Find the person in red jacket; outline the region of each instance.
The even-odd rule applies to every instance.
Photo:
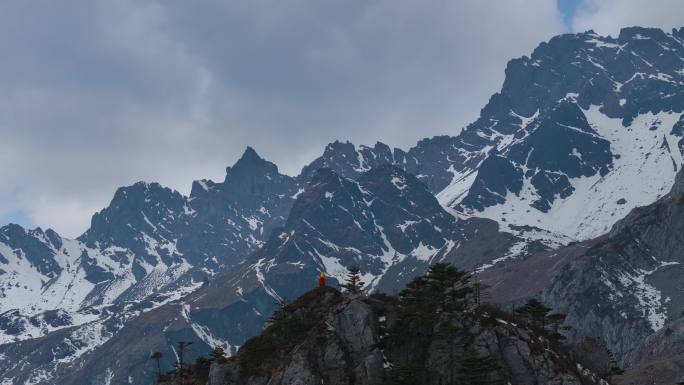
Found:
[[[322,272],[321,272],[318,279],[318,285],[319,287],[323,287],[326,286],[326,278],[324,273]]]

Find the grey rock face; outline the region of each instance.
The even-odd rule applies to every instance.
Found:
[[[502,320],[486,323],[472,320],[469,314],[454,314],[444,319],[443,323],[450,323],[459,330],[450,338],[438,333],[420,341],[408,341],[404,338],[394,339],[397,334],[385,334],[380,327],[381,322],[391,328],[391,320],[396,318],[396,304],[386,297],[346,298],[328,289],[316,289],[294,302],[294,306],[306,306],[294,312],[314,321],[305,338],[292,347],[277,354],[278,359],[259,371],[246,375],[250,370],[245,368],[256,363],[247,361],[242,351],[235,357],[212,365],[209,385],[266,384],[285,384],[382,385],[388,368],[412,360],[411,345],[418,344],[429,347],[428,367],[419,370],[432,374],[429,378],[421,379],[423,385],[437,385],[453,379],[454,365],[464,353],[462,340],[467,335],[476,336],[473,345],[479,352],[499,359],[509,383],[524,385],[543,384],[573,385],[597,383],[593,378],[582,374],[568,357],[553,350],[545,339],[528,330]],[[262,344],[265,337],[261,336],[254,339]],[[248,343],[244,349],[251,349]]]
[[[369,305],[359,299],[345,300],[333,288],[323,288],[306,294],[304,299],[297,300],[293,306],[298,306],[294,316],[306,320],[311,326],[302,340],[297,343],[291,351],[277,352],[280,362],[276,361],[274,369],[262,370],[244,376],[245,370],[240,365],[259,365],[254,362],[242,362],[240,354],[226,362],[212,365],[209,385],[264,384],[315,384],[324,383],[334,385],[380,385],[382,377],[382,356],[378,347],[379,337],[377,319]],[[273,350],[283,349],[281,345],[274,345]]]
[[[498,302],[516,302],[536,295],[556,311],[567,314],[565,324],[573,328],[567,333],[571,340],[578,341],[584,337],[599,337],[615,355],[622,366],[644,365],[648,362],[660,360],[670,355],[677,356],[682,339],[678,337],[678,324],[668,326],[669,321],[679,319],[684,308],[681,290],[684,284],[681,248],[684,225],[684,198],[681,185],[684,172],[680,171],[671,192],[653,204],[635,209],[614,225],[610,233],[592,240],[575,244],[562,249],[535,255],[525,260],[517,260],[485,272],[482,277],[493,285],[492,298]],[[526,283],[531,275],[536,279]]]

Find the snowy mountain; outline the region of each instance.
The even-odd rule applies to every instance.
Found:
[[[442,204],[455,210],[462,217],[483,217],[518,226],[535,226],[574,240],[587,239],[608,231],[613,224],[635,207],[649,204],[667,192],[678,169],[682,167],[684,92],[684,28],[667,34],[660,29],[624,28],[617,38],[599,36],[593,32],[557,36],[535,49],[531,56],[511,60],[506,69],[506,77],[501,92],[493,95],[481,112],[480,118],[455,137],[436,137],[423,140],[407,152],[397,149],[392,152],[380,143],[372,147],[335,143],[328,146],[323,156],[311,165],[329,167],[347,177],[354,177],[360,172],[381,163],[392,163],[415,175],[435,193]],[[639,190],[634,192],[634,181],[640,181]]]
[[[684,28],[667,33],[656,29],[626,28],[615,39],[590,32],[558,36],[536,48],[530,56],[509,61],[503,86],[482,110],[480,118],[457,135],[425,138],[406,151],[378,143],[370,147],[334,141],[296,177],[280,174],[276,165],[259,157],[250,147],[220,182],[195,180],[189,197],[155,183],[140,182],[117,190],[109,206],[93,216],[90,229],[75,240],[64,239],[51,230],[27,230],[12,224],[0,230],[0,378],[30,383],[128,383],[127,373],[149,379],[151,367],[146,364],[151,347],[173,354],[169,347],[182,338],[197,341],[198,350],[219,344],[234,351],[245,339],[258,333],[277,301],[297,296],[310,288],[319,270],[338,282],[348,265],[360,265],[369,290],[393,292],[438,260],[496,275],[509,301],[539,292],[559,307],[567,305],[559,269],[584,255],[582,247],[593,247],[615,223],[637,207],[651,204],[668,192],[684,162]],[[628,263],[635,268],[611,270],[610,280],[628,279],[613,296],[638,296],[639,271],[656,268],[641,253]],[[628,310],[637,318],[640,338],[654,331],[651,314],[635,305]],[[536,279],[514,274],[503,283],[504,269],[525,267],[539,274]],[[556,249],[577,241],[585,241],[560,250],[562,263],[550,265]],[[587,330],[608,334],[612,329],[583,323]],[[596,318],[597,325],[627,309],[611,309],[609,317]],[[626,357],[637,347],[627,346],[615,349]],[[592,291],[589,280],[572,292]],[[116,355],[116,364],[105,360]]]
[[[125,383],[128,376],[152,379],[153,366],[145,365],[150,349],[157,349],[170,356],[174,354],[170,347],[180,340],[195,341],[195,354],[219,345],[232,352],[249,337],[258,334],[268,317],[281,301],[299,296],[313,286],[319,271],[327,271],[330,285],[337,285],[346,273],[346,266],[359,265],[364,272],[363,278],[368,289],[396,290],[418,274],[423,274],[432,261],[449,261],[472,267],[481,263],[471,255],[503,255],[521,241],[508,233],[498,233],[496,223],[487,220],[459,221],[443,209],[433,195],[415,177],[389,164],[366,171],[356,180],[344,178],[329,169],[318,169],[299,193],[286,223],[274,231],[264,245],[240,264],[218,276],[180,301],[168,301],[161,305],[144,301],[111,306],[105,309],[107,317],[72,329],[50,334],[38,339],[44,346],[57,346],[57,349],[33,351],[35,339],[0,347],[0,353],[8,357],[22,357],[17,361],[9,358],[0,368],[24,381],[36,381],[36,373],[46,372],[59,376],[63,384],[81,384],[84,378],[91,379],[108,372],[115,383]],[[75,344],[85,347],[72,351],[61,347],[63,340],[78,337],[84,338]],[[105,359],[115,355],[126,356],[125,362],[113,365]],[[31,362],[31,372],[21,371],[21,362]],[[145,330],[145,336],[133,337],[137,330]]]
[[[610,232],[597,238],[574,244],[560,249],[539,253],[523,260],[497,266],[485,271],[480,277],[492,286],[491,296],[494,301],[501,303],[519,302],[536,295],[559,311],[567,314],[566,324],[572,327],[568,334],[571,339],[578,340],[584,337],[600,337],[625,366],[636,367],[637,374],[643,374],[649,363],[657,362],[662,367],[679,352],[684,341],[680,336],[674,336],[671,330],[680,330],[684,311],[684,298],[681,294],[684,260],[680,251],[684,226],[684,171],[679,171],[671,191],[653,204],[635,209],[613,226]],[[666,365],[669,378],[673,381],[684,374],[684,369]],[[531,274],[535,280],[528,280]]]
[[[292,178],[279,174],[276,166],[260,157],[249,147],[243,156],[232,168],[228,168],[225,182],[195,181],[190,198],[155,183],[140,182],[117,190],[109,206],[93,216],[90,228],[76,240],[62,238],[52,230],[26,230],[17,225],[7,225],[0,230],[0,341],[5,342],[37,337],[57,329],[80,325],[98,318],[92,308],[152,299],[159,303],[195,290],[214,275],[238,264],[244,256],[262,244],[271,228],[284,222],[296,189]],[[63,315],[51,321],[50,312],[58,312]]]

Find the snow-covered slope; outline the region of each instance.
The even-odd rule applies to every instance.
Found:
[[[183,293],[191,292],[213,276],[237,264],[248,254],[263,243],[272,227],[284,223],[296,186],[292,178],[279,174],[275,165],[261,158],[249,147],[243,156],[232,168],[228,168],[225,182],[196,181],[190,198],[155,183],[140,182],[117,190],[109,206],[93,216],[91,227],[77,240],[63,238],[51,230],[28,230],[13,224],[0,228],[0,343],[38,337],[53,331],[109,318],[100,310],[121,303],[148,301],[148,306],[158,305]]]
[[[668,191],[682,162],[684,131],[684,28],[666,34],[663,30],[633,27],[623,29],[617,38],[600,36],[593,32],[557,36],[535,49],[531,56],[511,60],[506,69],[506,77],[501,91],[493,95],[478,119],[455,137],[443,136],[425,139],[409,150],[391,149],[382,143],[369,147],[337,142],[328,146],[322,156],[303,170],[305,177],[318,166],[330,167],[344,177],[355,178],[363,171],[380,164],[391,163],[414,175],[425,184],[452,213],[461,217],[483,217],[493,219],[515,232],[514,226],[533,226],[541,229],[550,241],[560,243],[591,238],[607,231],[611,225],[635,207],[651,203]],[[631,187],[638,184],[639,191],[631,191]]]
[[[180,340],[195,342],[193,356],[218,345],[232,352],[248,338],[258,333],[278,303],[298,296],[313,287],[319,272],[326,272],[330,286],[343,281],[348,266],[359,265],[368,290],[393,291],[427,269],[431,262],[445,260],[470,267],[482,262],[473,260],[473,256],[505,255],[521,241],[509,234],[499,233],[495,222],[480,219],[459,221],[443,209],[435,198],[417,178],[394,166],[383,165],[363,173],[355,180],[341,177],[330,169],[318,169],[299,194],[284,226],[273,232],[264,245],[240,264],[222,274],[184,298],[166,301],[164,305],[153,308],[146,301],[103,309],[109,316],[69,331],[68,336],[81,335],[84,348],[69,350],[67,355],[46,353],[48,360],[31,351],[33,339],[0,349],[0,353],[13,357],[4,366],[24,381],[33,375],[16,369],[18,362],[27,358],[34,369],[38,368],[62,379],[64,384],[79,384],[82,378],[92,379],[107,373],[111,374],[113,383],[124,383],[131,374],[135,379],[152,378],[155,368],[141,364],[147,360],[150,350],[160,350],[171,357],[173,344]],[[52,333],[42,339],[44,345],[63,353],[60,333]],[[116,354],[125,356],[130,365],[113,366],[107,363],[106,358]],[[141,337],[131,337],[138,330],[146,330]],[[64,365],[53,365],[61,359]],[[100,330],[94,337],[90,331]]]
[[[481,213],[476,210],[465,210],[470,214],[516,225],[534,225],[576,239],[588,239],[607,232],[616,221],[624,216],[633,208],[649,204],[666,193],[672,185],[676,173],[682,166],[682,154],[677,144],[682,137],[672,132],[682,113],[662,112],[657,114],[647,113],[638,116],[625,128],[619,118],[610,118],[600,112],[600,107],[591,105],[584,113],[595,137],[608,141],[612,158],[609,169],[604,175],[598,173],[588,176],[583,175],[567,178],[567,197],[564,190],[558,193],[548,207],[541,210],[529,205],[543,197],[535,187],[533,177],[524,177],[519,194],[506,190],[504,203],[486,207]],[[579,162],[585,161],[579,144],[572,149],[571,155]],[[567,174],[559,172],[553,177],[566,178]],[[523,170],[526,165],[521,163]]]
[[[618,38],[603,37],[591,32],[556,37],[538,47],[531,56],[511,61],[506,70],[507,77],[501,92],[493,96],[480,118],[458,137],[464,149],[468,143],[476,148],[466,153],[466,162],[477,159],[475,167],[466,165],[458,171],[451,185],[438,194],[442,203],[465,215],[491,218],[503,223],[535,226],[576,239],[587,239],[606,232],[618,220],[635,207],[651,203],[668,191],[682,163],[682,134],[684,102],[684,29],[674,30],[669,35],[657,29],[630,28],[622,30]]]

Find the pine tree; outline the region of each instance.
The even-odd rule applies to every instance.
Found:
[[[548,314],[552,309],[546,306],[538,300],[533,298],[529,299],[525,305],[515,310],[516,312],[529,318],[533,322],[542,328],[544,328],[546,324]]]
[[[160,379],[161,377],[161,372],[160,361],[163,356],[162,352],[156,351],[151,354],[150,358],[156,361],[157,371],[157,378]]]
[[[487,290],[490,286],[480,281],[476,271],[474,271],[471,276],[471,280],[473,281],[472,285],[473,295],[473,305],[475,309],[479,308],[487,302],[488,294]]]
[[[351,294],[357,294],[361,292],[364,285],[364,282],[361,281],[360,272],[360,268],[357,266],[352,266],[348,268],[347,277],[345,283],[341,286],[345,289]]]
[[[557,341],[565,340],[567,338],[558,331],[562,328],[561,326],[566,319],[566,315],[561,313],[555,313],[547,316],[546,318],[552,329],[551,338]]]
[[[609,382],[612,382],[612,377],[616,375],[620,375],[624,373],[624,370],[619,366],[616,358],[613,352],[609,350],[608,349],[608,353],[610,358],[609,364],[608,379]]]
[[[460,369],[457,378],[457,384],[470,385],[497,385],[505,383],[500,377],[500,365],[490,356],[481,356],[476,350],[471,347],[466,350],[460,362]]]
[[[446,263],[436,263],[429,268],[427,274],[416,278],[400,293],[400,297],[403,314],[429,324],[434,324],[440,314],[446,312],[466,310],[468,300],[473,291],[470,281],[470,274]]]
[[[288,306],[289,302],[286,298],[277,299],[275,303],[276,308],[266,321],[266,327],[275,323],[285,321],[288,317],[289,313],[288,312]]]
[[[209,356],[211,361],[215,361],[220,359],[225,358],[226,354],[224,349],[220,346],[217,346],[210,352]]]

